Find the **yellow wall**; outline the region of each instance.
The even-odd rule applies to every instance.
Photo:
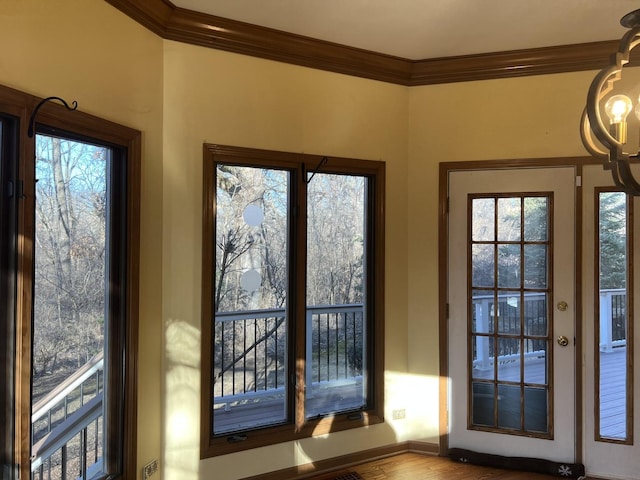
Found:
[[[325,437],[278,445],[198,462],[199,357],[200,327],[202,142],[306,153],[381,160],[387,162],[386,295],[386,373],[398,386],[403,382],[396,375],[406,371],[407,353],[406,217],[408,92],[406,88],[172,42],[165,42],[164,69],[164,257],[164,295],[167,366],[165,396],[168,432],[176,425],[188,425],[179,436],[166,435],[166,477],[178,480],[199,478],[215,478],[215,473],[227,472],[225,478],[238,478],[393,443],[406,434],[389,424],[332,435],[331,442]],[[401,392],[388,390],[387,411],[394,403],[393,397]]]
[[[505,159],[520,159],[587,156],[579,136],[579,121],[594,72],[579,72],[574,73],[415,87],[410,89],[409,141],[409,224],[408,247],[410,261],[408,270],[409,300],[409,372],[429,376],[438,374],[438,279],[437,275],[438,255],[437,247],[438,235],[438,166],[440,162]]]
[[[408,88],[161,40],[101,0],[1,0],[0,5],[0,83],[40,96],[55,95],[78,101],[81,110],[143,131],[140,339],[138,438],[138,468],[153,458],[161,458],[162,477],[169,480],[233,479],[411,439],[438,442],[437,213],[438,163],[442,161],[586,155],[578,137],[578,121],[592,72]],[[387,419],[394,409],[405,408],[407,419],[361,429],[204,460],[199,460],[200,327],[202,148],[204,142],[314,154],[384,160],[387,165],[385,378]]]

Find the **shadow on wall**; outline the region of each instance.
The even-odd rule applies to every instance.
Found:
[[[200,389],[200,330],[184,321],[168,319],[165,326],[165,350],[164,423],[164,480],[197,480],[199,476]]]

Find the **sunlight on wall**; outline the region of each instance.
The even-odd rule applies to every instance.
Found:
[[[411,440],[422,440],[437,444],[439,440],[439,376],[421,375],[398,372],[386,372],[385,379],[385,420],[393,429],[399,442]]]
[[[385,422],[373,426],[321,435],[293,442],[289,442],[206,459],[201,462],[201,478],[216,478],[224,472],[224,478],[237,479],[259,474],[266,471],[274,471],[294,466],[310,465],[321,460],[338,457],[352,453],[411,440],[424,441],[437,445],[439,440],[438,395],[439,378],[435,376],[421,375],[387,371],[385,375],[386,388],[385,397]],[[393,419],[394,415],[403,410],[405,418]]]
[[[165,453],[164,480],[197,480],[199,475],[199,436],[200,404],[200,334],[199,330],[183,321],[169,319],[165,326],[166,379],[165,384],[165,430],[164,449]]]

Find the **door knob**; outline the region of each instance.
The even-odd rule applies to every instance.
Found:
[[[565,347],[569,344],[569,340],[566,336],[562,335],[561,335],[557,337],[557,342],[560,346]]]
[[[567,302],[563,301],[561,301],[557,303],[557,308],[558,310],[563,312],[567,310],[568,306]]]

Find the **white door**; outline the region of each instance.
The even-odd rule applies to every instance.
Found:
[[[633,319],[640,316],[628,314],[639,310],[628,303],[634,298],[637,307],[640,294],[630,295],[640,287],[640,267],[633,268],[633,252],[640,252],[640,222],[633,220],[633,201],[636,212],[640,211],[640,199],[627,199],[624,194],[606,187],[613,185],[611,174],[598,165],[584,167],[582,183],[583,212],[582,287],[584,303],[582,319],[584,363],[583,374],[585,419],[583,429],[584,463],[589,476],[613,479],[636,480],[640,477],[640,414],[640,396],[638,386],[634,393],[633,385],[639,385],[640,348],[633,348],[634,336]],[[635,337],[639,338],[637,327]]]
[[[449,446],[502,455],[532,457],[564,462],[575,461],[575,268],[575,168],[558,168],[451,172],[449,178],[449,276],[448,294],[449,314],[448,345],[450,385],[449,414]]]

